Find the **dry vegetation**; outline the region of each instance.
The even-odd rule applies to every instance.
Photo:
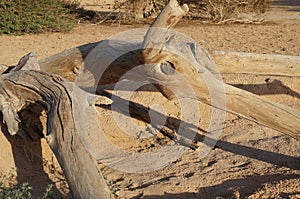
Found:
[[[109,20],[117,20],[121,23],[134,23],[138,21],[143,21],[143,19],[155,18],[161,10],[168,2],[168,0],[113,0],[112,11],[108,12],[97,12],[90,10],[83,9],[80,5],[80,1],[76,0],[54,0],[56,1],[44,0],[32,1],[26,0],[19,3],[15,1],[8,1],[0,0],[0,33],[9,34],[39,33],[47,31],[56,32],[69,31],[75,26],[76,22],[87,21],[92,21],[96,23],[100,23]],[[215,23],[236,22],[260,22],[259,14],[266,12],[269,6],[269,0],[185,0],[180,3],[186,3],[190,6],[190,11],[187,17],[191,19],[198,19]]]
[[[299,185],[300,181],[299,166],[299,143],[266,128],[260,127],[253,123],[245,121],[240,118],[230,117],[227,121],[227,125],[222,139],[226,145],[217,148],[204,160],[195,159],[190,152],[172,166],[164,170],[145,175],[129,174],[120,173],[104,168],[104,172],[110,187],[117,198],[137,198],[142,194],[146,198],[197,198],[201,197],[226,198],[299,198]],[[296,36],[299,32],[299,22],[295,21],[289,23],[267,24],[257,26],[232,24],[227,26],[191,26],[179,27],[178,29],[186,34],[193,33],[192,37],[200,43],[205,42],[207,48],[215,49],[265,53],[275,53],[295,55],[299,55],[299,40]],[[37,50],[39,54],[44,57],[64,49],[105,38],[124,30],[129,27],[103,26],[90,26],[85,24],[77,27],[73,32],[65,34],[61,33],[33,35],[27,35],[20,37],[9,37],[5,35],[0,38],[0,44],[3,54],[0,58],[1,63],[14,63],[19,56],[30,50]],[[229,9],[222,8],[223,3],[214,8],[216,12],[208,13],[197,9],[197,6],[193,0],[189,5],[191,9],[189,18],[199,18],[211,20],[217,23],[240,21],[238,16],[252,7],[246,2],[235,15],[223,17],[226,12],[233,14]],[[281,79],[285,85],[291,87],[291,91],[283,89],[271,91],[278,94],[268,95],[264,97],[299,108],[299,96],[290,94],[294,91],[299,92],[299,78],[293,78],[271,77],[271,81],[275,79]],[[33,185],[33,191],[40,188],[42,184],[48,184],[47,179],[39,180],[45,175],[43,170],[38,172],[30,167],[20,170],[18,174]],[[259,82],[269,90],[268,84],[264,85],[265,77],[233,76],[227,75],[224,80],[236,84],[242,80],[252,88],[259,87]],[[58,178],[59,169],[50,172],[44,169],[60,192],[67,187],[62,179]],[[5,147],[2,141],[2,155],[11,151],[10,147]],[[12,189],[6,185],[2,184],[3,195]],[[248,150],[244,151],[242,146],[248,146]],[[94,16],[92,11],[90,16],[84,15],[88,18]],[[229,153],[230,147],[234,149],[233,153]],[[29,185],[20,184],[24,189]],[[43,154],[47,150],[44,143]],[[20,165],[24,165],[24,161],[20,161]],[[53,167],[53,163],[49,163],[49,167]],[[223,13],[222,18],[217,13]],[[14,46],[23,46],[18,49]],[[51,155],[46,156],[50,160]],[[30,173],[26,177],[25,172]],[[8,165],[9,160],[4,162]],[[42,150],[35,152],[39,154]],[[55,189],[56,194],[60,193]],[[200,11],[205,14],[200,15]],[[35,178],[40,179],[35,182]],[[280,92],[288,95],[279,94]]]
[[[270,1],[268,0],[182,0],[181,3],[185,3],[189,5],[190,11],[187,16],[188,18],[193,19],[199,19],[203,21],[207,21],[215,23],[244,22],[256,22],[260,20],[260,15],[265,12],[269,9]],[[148,17],[155,18],[160,11],[168,2],[168,0],[126,0],[128,1],[121,0],[117,0],[115,3],[114,8],[123,10],[123,14],[119,14],[119,17],[126,18],[130,20],[135,19],[150,18]]]

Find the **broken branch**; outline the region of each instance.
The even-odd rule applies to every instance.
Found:
[[[73,96],[72,90],[76,87],[71,83],[67,82],[58,76],[46,74],[41,72],[33,71],[18,71],[0,76],[0,109],[3,114],[3,118],[8,127],[10,135],[18,134],[22,119],[18,115],[19,111],[27,108],[29,105],[34,104],[40,107],[38,110],[45,110],[47,113],[47,132],[45,136],[47,141],[57,158],[63,170],[71,190],[74,198],[110,198],[110,192],[95,160],[87,149],[83,142],[75,125],[76,121],[73,114],[72,105],[72,100],[76,100],[76,96]],[[103,103],[103,98],[99,98],[100,102]],[[86,100],[88,100],[89,95],[86,95]],[[110,103],[105,101],[105,103]]]

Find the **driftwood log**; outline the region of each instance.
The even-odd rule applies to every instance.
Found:
[[[251,93],[224,83],[224,88],[219,85],[223,84],[217,77],[211,73],[215,72],[213,68],[214,64],[206,53],[193,52],[194,49],[187,43],[184,45],[178,45],[178,40],[166,37],[160,29],[149,30],[144,39],[142,56],[145,64],[153,63],[162,65],[169,64],[175,70],[186,78],[193,87],[195,91],[197,99],[207,104],[211,104],[211,91],[219,95],[226,94],[226,107],[222,107],[222,102],[218,101],[214,106],[227,111],[282,132],[300,141],[300,110],[296,110],[287,106],[265,100]],[[180,83],[175,81],[172,76],[175,73],[167,74],[162,69],[162,66],[158,69],[155,67],[145,67],[146,74],[158,80],[157,83],[164,82],[168,89],[161,88],[160,90],[167,98],[173,98],[172,93],[169,92],[170,88],[182,92],[182,95],[188,97],[189,93],[185,93],[185,85],[180,85]],[[159,24],[162,28],[170,28],[169,20],[175,23],[180,20],[173,16],[168,19],[166,23],[157,22],[153,25]],[[173,8],[181,9],[181,12],[177,11],[180,18],[186,11],[186,7],[173,6]],[[163,12],[158,16],[158,20],[167,18]],[[176,54],[171,54],[177,44]],[[178,56],[182,53],[184,56]],[[188,60],[183,58],[188,57]],[[207,85],[209,85],[209,90]]]
[[[46,137],[48,143],[58,160],[62,168],[71,190],[74,198],[109,198],[110,192],[97,165],[96,161],[89,152],[80,137],[76,127],[72,106],[76,96],[73,95],[74,85],[58,76],[36,71],[29,71],[25,70],[8,73],[0,76],[0,109],[3,115],[4,122],[7,126],[8,130],[11,135],[29,133],[31,138],[38,137],[33,133],[40,133],[40,137]],[[17,114],[21,110],[25,110],[28,108],[30,111],[42,114],[44,110],[47,114],[47,127],[45,135],[41,135],[41,132],[24,132],[22,121],[26,120]],[[86,100],[91,96],[86,95]],[[29,129],[35,129],[30,126]]]
[[[121,77],[125,73],[140,64],[147,63],[153,63],[160,64],[171,63],[176,70],[189,80],[196,92],[199,100],[211,105],[210,96],[205,81],[209,80],[211,85],[216,85],[216,93],[225,91],[218,90],[218,85],[222,84],[215,77],[214,63],[208,54],[203,48],[195,49],[191,48],[190,44],[183,42],[177,51],[186,51],[180,54],[183,54],[190,59],[188,63],[179,56],[175,56],[169,52],[176,51],[172,45],[177,45],[175,40],[166,41],[166,32],[153,28],[148,31],[144,41],[141,43],[128,43],[124,44],[124,41],[106,40],[95,43],[89,44],[65,51],[40,61],[39,64],[42,71],[61,75],[69,80],[74,81],[85,60],[90,53],[98,54],[105,53],[113,57],[117,54],[124,55],[112,62],[98,82],[99,85],[112,84],[116,83]],[[269,101],[251,93],[224,83],[226,95],[226,108],[225,110],[274,129],[286,134],[300,141],[300,111],[287,106]],[[221,73],[250,73],[267,75],[299,76],[299,58],[290,56],[275,56],[273,60],[269,55],[257,55],[233,53],[220,53],[213,53],[217,60],[221,63],[219,68]],[[169,28],[173,27],[187,11],[187,6],[179,7],[176,1],[171,1],[157,18],[152,27]],[[167,75],[163,76],[164,72],[152,74],[152,67],[144,67],[142,74],[147,74],[149,78],[160,78],[158,84],[162,82],[167,83],[172,77]],[[102,64],[98,64],[105,61],[105,57],[96,59],[85,68],[95,73]],[[184,85],[177,84],[168,86],[178,90],[184,90]],[[202,72],[198,73],[190,63],[193,63],[201,68]],[[160,90],[166,96],[171,98],[167,92],[162,86]],[[137,50],[127,54],[125,53],[136,48],[145,49],[145,51]],[[166,48],[165,52],[156,50]],[[101,44],[101,49],[94,49]],[[87,79],[94,79],[94,77],[84,77]],[[253,62],[259,64],[256,68]],[[149,43],[156,44],[152,47]],[[226,58],[222,61],[223,54]]]
[[[300,56],[295,56],[281,55],[267,54],[247,53],[235,52],[216,51],[212,52],[212,57],[213,57],[219,72],[222,74],[245,74],[258,75],[275,76],[300,77]],[[95,47],[102,42],[97,42],[88,44],[64,51],[41,60],[37,62],[40,66],[42,71],[46,71],[49,73],[58,74],[72,81],[75,79],[77,74],[81,67],[84,60],[87,56]],[[1,65],[0,68],[0,75],[4,72],[9,69],[9,66]]]
[[[112,40],[105,40],[71,49],[37,62],[31,54],[24,57],[15,68],[0,69],[7,74],[0,75],[0,108],[4,121],[8,128],[9,133],[13,135],[26,133],[22,127],[22,117],[18,116],[19,111],[33,104],[38,107],[39,112],[43,111],[47,112],[46,134],[32,137],[46,137],[48,143],[57,157],[69,184],[74,198],[109,198],[109,191],[94,158],[87,149],[79,134],[74,117],[73,103],[78,100],[87,106],[92,106],[90,98],[97,97],[84,91],[78,98],[74,92],[79,87],[71,82],[81,78],[85,84],[80,86],[97,90],[104,85],[113,84],[119,81],[125,73],[142,64],[144,65],[138,68],[139,73],[131,77],[133,81],[146,78],[155,84],[160,92],[169,99],[174,99],[174,93],[169,90],[179,92],[181,96],[190,97],[224,110],[277,130],[300,141],[300,111],[287,106],[269,101],[251,93],[223,83],[216,75],[215,65],[208,54],[204,49],[195,48],[195,44],[186,42],[176,35],[169,31],[188,11],[187,5],[180,6],[176,0],[171,0],[147,32],[142,42],[128,42]],[[188,79],[195,92],[195,96],[190,95],[186,90],[184,85],[177,79],[178,75]],[[226,95],[226,106],[222,106],[224,98],[217,98],[218,103],[212,103],[211,96],[211,90],[219,96]],[[219,71],[226,73],[232,73],[235,69],[225,67]],[[103,63],[107,62],[107,59],[113,59],[107,68],[101,69]],[[97,96],[101,103],[110,103],[108,99]],[[93,59],[88,62],[84,62],[91,54],[104,56],[92,56]],[[290,71],[292,77],[299,74],[299,68],[295,68],[298,72]],[[283,69],[279,74],[288,74]],[[102,75],[98,77],[99,69]],[[43,72],[33,71],[38,69]],[[247,68],[247,72],[253,71]]]
[[[215,51],[212,55],[218,65],[218,69],[221,74],[241,74],[264,75],[281,76],[296,77],[300,77],[300,57],[298,56],[279,55],[263,54],[247,53],[229,52],[219,51]]]

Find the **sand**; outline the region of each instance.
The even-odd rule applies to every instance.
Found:
[[[142,173],[127,173],[99,164],[104,176],[112,190],[114,198],[173,198],[300,198],[300,143],[290,137],[271,129],[246,120],[231,114],[227,114],[224,128],[217,144],[206,157],[200,158],[197,150],[188,149],[180,158],[164,168],[152,172]],[[274,2],[271,10],[266,17],[266,23],[257,25],[245,24],[213,25],[203,24],[193,21],[183,21],[174,30],[191,37],[210,52],[217,50],[289,55],[300,56],[300,5],[298,0]],[[5,173],[15,166],[18,168],[17,177],[18,182],[29,182],[33,187],[34,195],[40,195],[49,183],[54,184],[54,190],[55,198],[72,198],[70,194],[62,172],[56,160],[44,139],[36,143],[30,143],[31,150],[25,153],[28,149],[20,137],[5,136],[0,132],[0,170]],[[31,51],[35,51],[40,59],[76,46],[105,39],[118,33],[136,28],[147,27],[148,25],[107,25],[78,24],[76,28],[68,33],[47,33],[34,35],[14,36],[0,35],[0,64],[13,65],[17,63],[20,57]],[[248,75],[223,75],[224,82],[232,84],[243,84],[245,88],[250,88],[266,99],[281,103],[295,108],[300,109],[300,77],[291,77]],[[160,138],[139,139],[129,136],[116,126],[116,122],[112,118],[111,111],[98,108],[99,115],[99,121],[103,123],[103,129],[112,142],[121,148],[135,152],[147,152],[158,149],[168,139],[159,134]],[[166,100],[160,93],[136,91],[131,99],[147,107],[158,104],[164,107],[166,112],[169,116],[179,116],[178,103]],[[209,107],[200,103],[201,117],[200,127],[206,129],[209,121]],[[271,87],[264,81],[269,78],[269,82],[280,80],[284,86],[279,85]],[[145,127],[144,123],[135,121],[138,125]],[[265,89],[272,89],[268,94],[264,94]]]

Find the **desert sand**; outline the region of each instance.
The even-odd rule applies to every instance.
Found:
[[[200,158],[197,151],[189,149],[177,160],[166,167],[156,171],[144,173],[127,173],[113,169],[99,163],[100,168],[112,191],[114,198],[143,198],[147,199],[162,198],[283,198],[300,198],[300,143],[294,139],[276,131],[241,118],[227,113],[224,128],[217,144],[206,157]],[[240,24],[218,25],[203,24],[196,21],[183,21],[178,24],[175,30],[191,37],[210,52],[215,50],[289,55],[300,56],[300,3],[296,0],[276,1],[265,18],[265,24]],[[17,182],[28,182],[32,185],[35,195],[41,195],[48,183],[54,184],[54,192],[55,198],[72,198],[70,194],[62,172],[56,160],[44,139],[36,143],[28,143],[34,147],[29,152],[21,137],[11,137],[0,132],[0,170],[4,173],[17,166]],[[9,65],[15,65],[21,57],[31,51],[35,51],[40,59],[76,46],[105,39],[118,33],[136,28],[149,26],[149,24],[142,25],[78,24],[70,33],[46,33],[34,35],[14,36],[0,35],[0,64]],[[291,77],[229,74],[222,76],[223,81],[255,93],[266,99],[300,109],[300,77]],[[139,139],[128,136],[116,125],[109,110],[98,108],[99,116],[99,121],[103,123],[103,129],[112,142],[124,149],[136,152],[147,152],[155,149],[168,140],[161,135],[157,138]],[[149,92],[137,91],[131,99],[149,108],[152,104],[162,104],[169,116],[179,116],[178,103],[166,100],[159,92]],[[203,104],[199,104],[201,115],[200,127],[206,130],[209,120],[209,107]],[[141,121],[135,121],[138,125],[145,126]],[[282,84],[271,84],[275,81]]]

